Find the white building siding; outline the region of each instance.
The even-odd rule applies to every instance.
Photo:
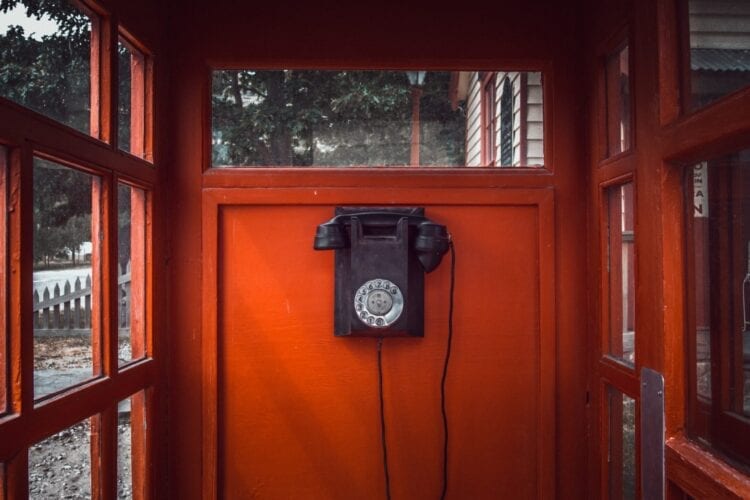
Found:
[[[468,95],[466,104],[467,110],[467,127],[466,150],[466,166],[481,166],[481,101],[480,97],[481,85],[479,81],[477,72],[473,72],[470,79]]]
[[[544,165],[544,157],[543,94],[542,77],[540,72],[527,73],[527,112],[526,116],[527,124],[527,152],[526,165]]]
[[[497,127],[496,131],[495,144],[497,149],[495,157],[500,158],[500,101],[502,94],[503,82],[506,76],[510,79],[513,91],[513,142],[512,165],[544,165],[543,126],[543,98],[541,72],[526,73],[526,110],[521,110],[522,80],[520,72],[498,72],[496,76],[495,105]],[[472,72],[466,104],[467,114],[467,143],[466,166],[481,166],[481,83],[478,72]],[[525,114],[526,144],[526,160],[522,162],[521,153],[521,140],[522,120]]]
[[[690,48],[741,49],[750,49],[750,34],[748,30],[750,23],[750,3],[745,0],[691,0],[689,4],[690,18]]]

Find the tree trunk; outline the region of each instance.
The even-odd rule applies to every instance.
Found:
[[[275,123],[270,132],[270,152],[271,156],[269,163],[273,165],[292,165],[292,138],[290,129],[284,89],[285,76],[283,71],[268,72],[267,89],[267,100],[268,108],[274,111],[275,115]]]
[[[242,98],[241,91],[239,83],[239,72],[231,72],[231,89],[234,101],[235,101],[235,106],[240,109],[242,108]]]

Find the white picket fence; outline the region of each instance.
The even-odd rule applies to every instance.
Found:
[[[61,291],[59,282],[51,291],[49,287],[44,287],[40,296],[39,291],[35,289],[33,299],[33,320],[35,336],[89,336],[91,332],[92,289],[91,276],[87,275],[82,283],[79,276],[71,284],[71,280],[65,280]],[[120,338],[129,337],[130,331],[130,299],[131,277],[130,262],[118,277],[118,326]]]

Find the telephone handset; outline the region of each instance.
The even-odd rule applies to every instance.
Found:
[[[446,227],[427,219],[422,208],[383,208],[337,207],[333,218],[317,227],[314,243],[314,250],[335,250],[335,285],[334,336],[423,336],[423,310],[424,274],[432,271],[438,266],[449,247],[449,237]]]

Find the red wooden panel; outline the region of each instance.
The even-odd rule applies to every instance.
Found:
[[[219,492],[224,496],[379,498],[384,494],[378,408],[375,339],[337,339],[332,336],[333,255],[312,251],[312,237],[316,225],[331,216],[332,206],[302,207],[280,206],[231,206],[221,209],[218,244],[217,412]],[[553,471],[554,399],[554,338],[550,327],[553,274],[542,256],[549,260],[550,222],[540,222],[540,207],[529,202],[508,205],[428,207],[428,215],[449,226],[458,247],[454,349],[447,386],[450,433],[449,493],[469,498],[512,493],[522,498],[551,495]],[[424,339],[388,339],[383,352],[385,401],[393,497],[440,496],[441,478],[440,376],[446,341],[449,270],[445,263],[426,280],[426,333]],[[211,419],[210,404],[205,413]]]

